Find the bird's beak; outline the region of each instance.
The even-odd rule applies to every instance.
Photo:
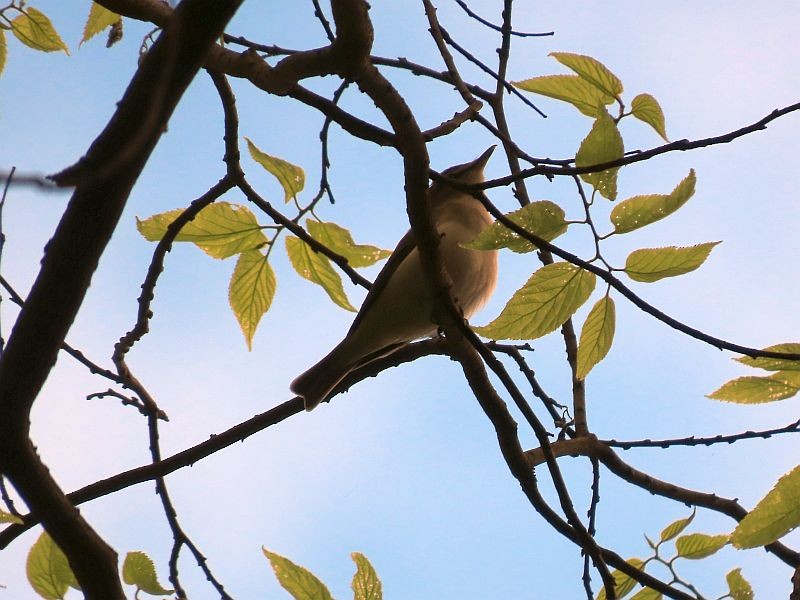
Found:
[[[488,161],[496,147],[496,145],[492,145],[470,164],[469,167],[470,169],[477,168],[483,169],[488,162]]]

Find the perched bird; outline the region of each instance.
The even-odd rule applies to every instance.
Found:
[[[410,341],[435,334],[438,326],[432,321],[433,303],[424,278],[413,233],[409,231],[401,240],[377,277],[345,338],[327,355],[292,382],[290,390],[304,399],[305,410],[311,410],[324,400],[338,383],[351,371],[377,358],[388,355]],[[497,278],[497,252],[466,249],[459,245],[471,241],[486,227],[492,223],[492,218],[482,204],[471,195],[439,181],[429,187],[427,194],[434,221],[441,238],[440,249],[444,265],[453,283],[452,294],[467,319],[484,305],[494,290]],[[493,145],[473,161],[447,169],[441,174],[468,184],[483,182],[483,169],[494,149]]]

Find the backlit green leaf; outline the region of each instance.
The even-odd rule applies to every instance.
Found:
[[[87,41],[105,29],[120,21],[121,16],[100,5],[97,2],[93,2],[85,26],[81,44]]]
[[[382,585],[374,569],[366,557],[362,553],[354,552],[351,557],[356,564],[357,570],[353,578],[351,586],[354,593],[354,600],[382,600]]]
[[[670,540],[681,533],[693,520],[696,513],[692,511],[692,514],[688,517],[674,521],[662,530],[660,538],[662,542]]]
[[[255,216],[247,207],[222,201],[218,201],[202,209],[193,220],[183,226],[174,241],[188,241],[194,243],[212,257],[219,259],[226,258],[242,252],[258,248],[266,244],[267,240]],[[182,213],[184,209],[177,209],[155,215],[143,220],[137,219],[137,228],[143,237],[151,241],[157,241],[163,238],[169,225]]]
[[[651,94],[639,94],[632,100],[631,107],[633,116],[646,123],[652,126],[655,131],[666,141],[669,141],[666,134],[665,125],[665,118],[662,110],[656,99]]]
[[[127,552],[122,569],[123,581],[129,585],[135,585],[141,590],[149,594],[159,596],[171,595],[175,591],[171,589],[166,589],[159,583],[154,565],[152,561],[144,552],[139,551]]]
[[[615,206],[610,215],[610,219],[614,227],[616,233],[626,233],[640,228],[664,218],[679,209],[695,193],[696,177],[693,168],[687,177],[678,184],[670,194],[656,194],[635,196],[625,200]]]
[[[257,250],[251,250],[240,254],[230,281],[229,290],[229,302],[245,337],[249,349],[252,350],[252,341],[258,325],[263,315],[267,312],[275,295],[276,289],[276,278],[272,268],[263,254]]]
[[[576,75],[547,75],[511,83],[517,88],[567,102],[573,105],[582,113],[591,117],[595,117],[602,111],[601,106],[613,103],[613,97],[605,93],[587,81]]]
[[[616,570],[611,573],[615,584],[615,592],[618,599],[622,598],[629,593],[637,585],[637,581],[620,570]],[[637,558],[629,558],[626,562],[637,569],[641,570],[645,563],[641,560]],[[604,586],[598,594],[596,600],[606,600],[607,594]]]
[[[0,74],[2,74],[6,62],[7,56],[7,45],[6,38],[4,30],[0,30]]]
[[[578,351],[576,378],[584,379],[594,366],[600,362],[607,354],[612,344],[615,330],[615,303],[608,295],[598,301],[588,315],[581,332]]]
[[[732,544],[738,548],[751,548],[769,544],[779,539],[800,525],[800,464],[787,474],[781,477],[775,485],[747,516],[739,523],[731,536]]]
[[[566,231],[568,226],[563,209],[554,203],[546,200],[531,203],[507,215],[509,219],[527,231],[547,241],[551,241]],[[530,252],[537,249],[535,245],[498,222],[496,222],[483,230],[473,241],[463,245],[463,247],[478,250],[492,250],[502,248],[508,248],[515,252],[520,253]]]
[[[552,332],[565,322],[580,306],[584,304],[595,287],[596,279],[595,275],[568,263],[558,262],[540,268],[512,297],[497,318],[486,326],[473,328],[480,334],[490,339],[534,339]]]
[[[355,312],[356,310],[350,303],[344,291],[341,278],[331,265],[328,258],[315,252],[311,247],[297,237],[287,235],[286,242],[286,249],[291,262],[297,273],[304,278],[321,286],[335,303],[344,309]]]
[[[22,524],[23,520],[15,515],[4,511],[0,510],[0,523],[5,523]]]
[[[306,223],[310,235],[333,251],[347,259],[349,265],[355,268],[359,268],[369,266],[380,260],[387,258],[391,255],[391,251],[382,249],[369,245],[356,244],[348,230],[333,222],[320,222],[309,219]]]
[[[599,89],[605,94],[617,98],[623,91],[623,85],[619,78],[600,62],[591,57],[583,55],[561,52],[551,52],[550,55],[563,64],[575,72],[583,79],[587,81]]]
[[[290,201],[304,188],[305,180],[305,174],[303,169],[280,158],[269,155],[260,150],[249,138],[245,137],[251,157],[278,180],[283,188],[286,202]]]
[[[780,371],[772,375],[763,377],[751,376],[740,377],[727,382],[714,392],[707,396],[712,399],[744,404],[757,404],[782,400],[793,396],[800,391],[800,371]]]
[[[697,269],[707,258],[714,246],[721,242],[710,242],[688,247],[669,247],[649,249],[642,249],[634,251],[628,256],[624,270],[631,279],[641,282],[654,282],[664,278],[682,275]]]
[[[754,600],[754,592],[748,581],[741,575],[741,569],[737,568],[729,572],[725,577],[729,587],[729,594],[733,600]]]
[[[590,132],[581,144],[576,156],[576,167],[582,168],[594,166],[620,159],[624,156],[624,143],[615,123],[606,110],[601,110]],[[598,172],[580,174],[581,179],[593,186],[602,196],[610,200],[615,200],[617,195],[617,174],[620,168],[616,167]]]
[[[11,25],[12,32],[22,43],[34,49],[46,52],[52,52],[62,50],[69,55],[68,48],[59,35],[46,15],[33,7],[25,7],[25,12],[12,20]]]
[[[28,554],[26,565],[27,578],[36,593],[43,598],[50,600],[55,600],[63,598],[69,587],[80,589],[66,557],[47,533],[43,532],[31,548]]]
[[[787,371],[800,370],[800,361],[786,359],[764,358],[755,358],[746,356],[735,359],[741,363],[753,367],[764,369],[770,371],[778,371],[785,370]],[[800,343],[782,343],[764,348],[765,351],[796,354],[800,354]]]
[[[679,556],[689,559],[701,559],[716,553],[728,543],[729,539],[729,535],[719,535],[713,536],[701,533],[697,533],[679,537],[676,541],[676,548]]]
[[[645,587],[631,597],[631,600],[661,600],[664,596],[659,592],[649,587]]]
[[[277,554],[262,548],[263,552],[270,562],[274,572],[281,586],[290,593],[295,600],[334,600],[326,586],[314,575],[308,570]]]

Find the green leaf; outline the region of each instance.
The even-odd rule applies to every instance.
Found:
[[[284,190],[286,203],[290,201],[304,188],[305,182],[305,174],[303,169],[284,160],[262,152],[249,138],[245,137],[251,157],[266,170],[278,179]]]
[[[616,570],[611,573],[614,580],[616,596],[620,599],[629,593],[637,585],[637,581],[620,570]],[[645,562],[637,558],[629,558],[626,562],[632,566],[640,570],[644,567]],[[607,594],[604,586],[598,594],[596,600],[606,600]]]
[[[259,322],[270,306],[276,291],[276,278],[272,268],[263,254],[257,250],[251,250],[240,254],[230,281],[229,290],[229,302],[245,337],[249,350],[252,350],[252,341]]]
[[[651,94],[639,94],[632,100],[631,107],[633,116],[642,121],[650,125],[665,141],[669,142],[665,128],[665,118],[662,110],[656,99]]]
[[[750,548],[767,545],[777,540],[800,525],[800,464],[791,471],[780,478],[773,488],[756,506],[737,526],[731,536],[731,541],[736,548]]]
[[[590,132],[582,142],[576,156],[576,168],[589,167],[620,159],[624,156],[624,144],[616,124],[607,111],[603,109],[599,113]],[[617,195],[617,175],[620,167],[616,167],[598,172],[580,174],[581,179],[593,186],[602,196],[610,200],[615,200]]]
[[[729,535],[719,535],[713,536],[697,533],[679,537],[676,541],[676,548],[679,556],[689,559],[702,559],[715,553],[725,546],[729,541]]]
[[[223,259],[242,252],[259,248],[265,245],[268,241],[254,215],[247,207],[222,201],[218,201],[203,208],[192,221],[184,225],[174,241],[191,241],[215,259]],[[182,213],[184,209],[177,209],[155,215],[143,220],[137,219],[137,228],[143,237],[150,241],[157,241],[163,238],[169,225]]]
[[[800,371],[780,371],[772,375],[763,377],[751,376],[741,377],[727,382],[706,397],[713,399],[743,404],[757,404],[776,401],[789,398],[800,392]]]
[[[43,532],[31,548],[28,554],[26,565],[27,578],[36,593],[43,598],[50,600],[57,600],[63,598],[70,586],[80,590],[76,579],[69,565],[67,558],[54,542],[47,532]]]
[[[290,593],[295,600],[334,600],[325,585],[314,575],[308,570],[277,554],[262,548],[263,552],[270,562],[274,572],[281,586]]]
[[[631,600],[661,600],[664,596],[659,592],[649,587],[645,587],[631,597]]]
[[[4,69],[7,57],[7,44],[6,40],[5,31],[0,30],[0,75]]]
[[[660,538],[662,542],[670,540],[681,533],[693,520],[696,513],[693,511],[691,515],[688,517],[674,521],[662,530]]]
[[[604,93],[595,86],[576,75],[547,75],[511,83],[517,88],[567,102],[573,105],[582,113],[590,117],[595,117],[602,112],[606,112],[600,107],[611,103],[614,99],[609,95]]]
[[[549,54],[562,64],[566,66],[575,72],[583,79],[590,83],[600,90],[606,95],[618,98],[623,91],[623,85],[620,79],[601,63],[594,58],[584,55],[561,52],[552,52]]]
[[[615,331],[615,305],[613,299],[608,296],[604,296],[594,306],[587,317],[581,332],[578,350],[576,375],[578,379],[584,379],[595,365],[602,361],[607,354],[612,344]]]
[[[692,169],[687,177],[678,184],[670,194],[656,194],[635,196],[625,200],[613,208],[610,218],[616,233],[626,233],[640,228],[664,218],[676,211],[691,198],[695,191],[696,179],[695,171]]]
[[[93,2],[85,26],[81,44],[87,41],[105,29],[113,25],[121,20],[121,16],[100,5],[96,2]]]
[[[286,236],[286,249],[292,265],[300,276],[321,286],[335,303],[344,309],[355,312],[356,310],[350,303],[344,291],[341,278],[331,265],[327,257],[317,253],[309,246],[299,238],[292,236]]]
[[[787,359],[765,358],[755,358],[746,356],[735,359],[739,362],[746,365],[771,371],[789,371],[800,370],[800,361]],[[785,353],[800,354],[800,343],[782,343],[765,348],[762,350],[767,351]]]
[[[0,510],[0,523],[23,524],[23,520],[17,516],[13,514]]]
[[[490,339],[534,339],[552,332],[565,322],[580,306],[584,304],[595,287],[596,279],[595,275],[568,263],[559,262],[542,267],[515,293],[495,320],[483,327],[474,327],[475,331]]]
[[[123,581],[129,585],[134,585],[141,590],[149,594],[159,596],[171,595],[175,590],[165,588],[159,583],[154,565],[152,561],[144,552],[138,551],[127,552],[122,569]]]
[[[62,50],[69,55],[68,48],[55,29],[47,16],[35,8],[27,7],[24,14],[17,16],[11,23],[12,32],[22,43],[34,49],[46,52],[52,52]]]
[[[566,231],[568,226],[563,209],[553,202],[543,200],[531,203],[513,212],[506,215],[510,220],[529,232],[547,241],[551,241]],[[524,253],[536,250],[536,246],[532,243],[497,221],[483,230],[474,240],[466,244],[462,244],[463,247],[478,250],[492,250],[502,248],[508,248],[517,253]]]
[[[729,587],[729,594],[733,600],[753,600],[754,596],[753,590],[749,583],[741,574],[741,569],[738,568],[731,571],[725,576]]]
[[[354,594],[354,600],[382,600],[382,584],[374,569],[366,557],[362,553],[355,552],[350,554],[352,559],[356,564],[357,568],[351,584]]]
[[[356,244],[348,230],[333,222],[319,222],[312,220],[307,220],[306,225],[311,236],[333,251],[347,259],[349,265],[355,268],[359,268],[369,266],[390,256],[392,252],[373,246]]]
[[[664,278],[677,276],[688,273],[698,268],[706,260],[714,246],[721,242],[709,242],[689,247],[669,247],[649,249],[642,249],[634,251],[628,256],[624,270],[631,279],[641,282],[654,282]]]

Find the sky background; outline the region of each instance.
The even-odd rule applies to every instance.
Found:
[[[493,431],[452,361],[433,356],[386,372],[311,413],[296,416],[168,478],[181,523],[235,598],[285,598],[260,551],[262,545],[313,570],[339,599],[350,597],[351,551],[366,553],[382,578],[386,598],[533,600],[582,597],[580,551],[553,532],[529,506],[500,456]],[[515,29],[556,32],[552,38],[513,39],[510,80],[567,71],[546,54],[564,50],[597,57],[624,81],[626,100],[647,91],[662,103],[670,139],[709,137],[739,128],[800,99],[798,8],[796,2],[602,2],[519,2],[515,8]],[[619,266],[632,249],[723,240],[700,270],[680,278],[633,286],[644,298],[673,316],[724,339],[756,347],[800,339],[795,259],[800,253],[797,163],[800,118],[793,114],[733,144],[664,156],[622,169],[618,197],[668,192],[694,167],[698,192],[683,209],[668,219],[604,244],[604,255]],[[163,454],[170,455],[288,399],[288,383],[341,339],[353,316],[331,304],[324,292],[293,273],[281,245],[271,254],[278,280],[278,292],[249,352],[226,300],[233,260],[214,261],[196,248],[178,244],[169,255],[156,294],[151,332],[129,355],[129,365],[172,419],[162,427]],[[731,378],[749,373],[727,354],[683,336],[618,299],[617,334],[610,355],[588,377],[589,426],[600,436],[627,439],[697,436],[779,426],[798,418],[797,398],[756,408],[724,404],[703,397]],[[107,50],[101,37],[77,48],[89,4],[40,0],[33,5],[50,16],[73,55],[38,53],[9,38],[8,64],[0,77],[0,168],[52,174],[77,160],[109,119],[136,66],[138,46],[150,27],[126,20],[124,41]],[[114,344],[134,323],[138,293],[154,246],[136,233],[135,218],[185,206],[223,176],[221,108],[209,78],[201,73],[186,94],[135,188],[67,341],[106,366]],[[138,413],[109,399],[86,402],[85,396],[109,386],[63,354],[33,411],[33,436],[42,456],[66,491],[149,461],[145,423]],[[319,207],[319,215],[351,229],[357,241],[391,249],[407,228],[400,161],[395,151],[352,139],[335,125],[331,127],[331,180],[337,203]],[[733,497],[749,508],[798,461],[797,440],[786,437],[709,448],[627,451],[621,456],[637,468],[680,485]],[[304,167],[308,178],[303,199],[313,196],[319,177],[319,113],[288,99],[271,97],[235,80],[242,132],[263,150]],[[171,537],[152,485],[144,484],[82,506],[82,513],[118,551],[143,550],[153,558],[165,584]],[[24,295],[36,276],[39,260],[70,196],[12,187],[4,208],[2,274]],[[645,538],[691,510],[621,483],[604,471],[598,515],[599,540],[625,556],[645,556]],[[506,102],[515,139],[535,156],[572,157],[592,123],[567,104],[531,97],[549,117],[544,120],[513,99]],[[326,43],[310,2],[246,3],[227,31],[265,43],[305,49]],[[788,597],[790,570],[763,552],[726,549],[709,560],[683,566],[681,573],[711,598],[725,593],[724,573],[739,565],[761,599]],[[375,2],[371,12],[376,32],[375,55],[399,56],[443,70],[419,3]],[[407,98],[423,129],[432,127],[462,108],[455,91],[405,73],[384,69]],[[564,403],[570,398],[561,338],[556,334],[536,341],[530,361],[547,392]],[[439,170],[474,158],[494,140],[474,123],[430,144],[431,165]],[[438,17],[451,34],[492,65],[499,36],[468,19],[453,2],[442,0]],[[36,529],[17,539],[0,561],[0,600],[35,598],[24,578],[25,554],[40,532]],[[473,323],[487,324],[537,267],[535,255],[502,255],[498,292]],[[541,178],[529,182],[531,198],[556,201],[575,219],[583,212],[570,180],[551,182]],[[584,461],[561,459],[580,515],[589,501],[589,472]],[[186,552],[180,565],[183,583],[193,598],[216,597]],[[627,118],[621,128],[628,150],[662,143],[650,127]],[[256,188],[278,207],[284,192],[245,155],[242,165]],[[690,531],[714,534],[732,531],[733,520],[702,511]],[[364,118],[385,123],[370,102],[349,89],[341,105]],[[573,231],[559,240],[568,248],[587,251],[587,234]],[[470,2],[481,15],[498,22],[501,2]],[[496,204],[509,212],[516,205],[508,188],[489,193]],[[459,60],[465,79],[494,88],[477,70]],[[7,337],[17,310],[2,302],[2,332]],[[498,153],[486,167],[489,178],[508,174]],[[307,85],[328,95],[339,82],[330,77]],[[601,199],[595,219],[606,225],[611,205]],[[360,302],[364,292],[344,284],[353,304]],[[578,327],[601,292],[576,315]],[[534,447],[532,435],[523,429],[523,446]],[[546,473],[538,478],[551,499]],[[245,203],[236,193],[223,199]],[[786,540],[800,547],[797,533]]]

